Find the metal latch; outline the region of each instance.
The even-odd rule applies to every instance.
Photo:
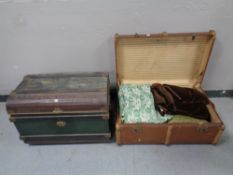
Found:
[[[208,128],[206,127],[198,127],[197,130],[197,132],[202,133],[208,132]]]
[[[142,132],[142,128],[140,127],[134,127],[133,129],[132,127],[132,132],[137,134]]]

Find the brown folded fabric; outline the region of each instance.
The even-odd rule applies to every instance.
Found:
[[[175,114],[186,115],[191,116],[195,118],[202,119],[209,121],[210,121],[210,115],[208,110],[206,106],[209,102],[207,96],[198,91],[194,89],[175,86],[166,84],[162,85],[158,83],[154,83],[151,87],[151,90],[154,97],[154,102],[156,110],[158,110],[159,111],[161,115],[170,114],[174,115]]]

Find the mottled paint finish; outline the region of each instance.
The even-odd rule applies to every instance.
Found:
[[[108,79],[107,74],[103,73],[81,73],[77,74],[57,74],[31,75],[25,76],[23,82],[19,85],[15,91],[18,94],[22,94],[27,93],[25,94],[34,93],[40,93],[45,92],[43,93],[56,92],[86,92],[107,91],[108,85]]]
[[[109,81],[108,74],[99,72],[100,73],[87,73],[65,74],[49,74],[31,75],[25,76],[23,80],[16,89],[12,92],[8,98],[6,103],[7,107],[8,113],[16,115],[27,114],[33,114],[76,113],[88,113],[86,112],[95,113],[104,113],[109,111]]]
[[[25,136],[28,135],[51,135],[56,134],[54,135],[61,134],[75,134],[100,133],[104,133],[109,132],[109,120],[105,120],[100,117],[83,117],[73,116],[75,117],[71,117],[47,118],[40,118],[32,119],[34,118],[26,119],[21,119],[17,120],[14,122],[20,134]],[[60,120],[66,124],[62,127],[59,127],[57,124]]]

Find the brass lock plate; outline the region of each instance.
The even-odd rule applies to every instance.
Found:
[[[66,126],[66,122],[61,120],[60,120],[56,122],[56,126],[60,128],[64,128]]]

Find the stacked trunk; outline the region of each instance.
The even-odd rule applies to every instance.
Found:
[[[109,91],[109,78],[107,73],[78,73],[74,74],[49,74],[31,75],[25,76],[23,80],[20,84],[10,95],[6,104],[8,113],[10,114],[10,119],[15,125],[20,134],[20,138],[27,143],[32,144],[46,144],[69,143],[83,143],[104,142],[109,141],[111,136],[109,126],[109,108],[110,104]]]

